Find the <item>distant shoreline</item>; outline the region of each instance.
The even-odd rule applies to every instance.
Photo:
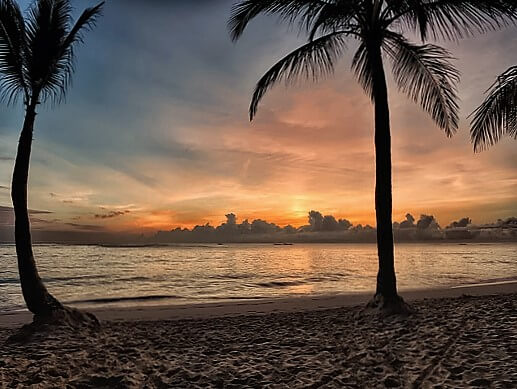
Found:
[[[292,246],[310,244],[376,244],[376,241],[329,241],[285,242],[267,241],[213,242],[182,242],[160,243],[121,243],[117,242],[97,243],[76,241],[78,242],[34,241],[32,245],[37,246],[55,245],[70,246],[93,246],[111,248],[125,248],[184,247],[194,245],[197,247],[203,247],[204,244],[211,248],[219,246],[230,245],[249,245],[258,244],[263,245],[288,246]],[[458,244],[462,245],[473,244],[517,244],[517,240],[455,240],[437,239],[435,240],[427,240],[395,241],[395,245],[404,244]],[[15,246],[14,242],[5,242],[0,242],[0,246]]]
[[[215,302],[196,304],[167,305],[157,306],[141,305],[123,308],[109,308],[87,309],[96,314],[101,321],[121,321],[125,322],[181,320],[190,319],[203,319],[249,315],[261,315],[275,313],[302,312],[331,309],[364,305],[371,299],[373,291],[330,295],[315,295]],[[400,293],[406,301],[411,302],[432,299],[455,298],[465,296],[484,296],[517,293],[517,280],[513,279],[501,281],[462,285],[461,287],[452,287],[429,289],[420,289],[401,291]],[[31,315],[28,311],[23,312],[0,313],[0,328],[11,328],[18,327],[31,321]]]

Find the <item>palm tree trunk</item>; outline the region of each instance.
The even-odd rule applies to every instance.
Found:
[[[13,175],[11,195],[15,214],[15,238],[19,272],[23,296],[29,310],[36,315],[46,316],[55,310],[63,307],[53,296],[49,294],[38,273],[32,249],[31,234],[28,207],[28,180],[33,131],[36,114],[37,99],[32,98],[27,106],[25,119],[19,142]]]
[[[371,52],[371,58],[373,70],[373,91],[375,110],[375,148],[376,170],[376,185],[375,196],[377,231],[377,240],[379,264],[379,269],[377,279],[376,298],[381,298],[386,302],[394,302],[399,300],[397,293],[394,263],[394,249],[392,225],[392,174],[391,149],[390,118],[387,87],[380,46],[375,45]]]

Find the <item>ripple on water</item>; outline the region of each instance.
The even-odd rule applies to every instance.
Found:
[[[374,289],[377,270],[376,246],[372,244],[329,244],[281,246],[251,244],[247,245],[203,245],[118,248],[91,246],[35,245],[39,270],[51,292],[64,301],[83,301],[105,299],[116,299],[109,304],[126,304],[192,302],[219,299],[242,299],[260,297],[269,298],[301,293],[312,294],[370,291]],[[396,248],[396,263],[398,283],[401,289],[448,286],[499,279],[517,277],[517,244],[486,245],[428,244],[398,244]],[[0,286],[2,290],[0,309],[23,305],[13,246],[0,245],[0,258],[4,258],[0,272]]]

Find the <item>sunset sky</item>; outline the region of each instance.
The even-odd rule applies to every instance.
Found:
[[[230,41],[226,28],[232,0],[161,1],[109,0],[97,29],[86,36],[86,45],[78,50],[77,71],[65,105],[40,109],[35,129],[30,184],[30,209],[49,212],[36,215],[36,227],[60,230],[99,230],[144,232],[205,223],[219,224],[230,211],[241,219],[261,218],[279,224],[303,225],[311,208],[359,223],[374,225],[374,175],[372,106],[349,70],[354,43],[337,68],[335,76],[317,84],[307,83],[287,89],[281,84],[265,97],[255,120],[250,125],[247,112],[253,85],[269,67],[303,40],[273,18],[258,18],[236,45]],[[461,128],[456,136],[449,140],[418,107],[398,92],[389,79],[392,116],[394,179],[394,220],[402,220],[407,212],[434,214],[442,226],[467,215],[477,224],[517,215],[517,142],[508,138],[486,152],[474,154],[469,139],[467,115],[483,100],[483,93],[503,70],[517,62],[517,27],[445,45],[453,52],[462,73],[461,94]],[[0,206],[11,206],[9,191],[13,160],[23,117],[22,108],[0,106]],[[77,7],[95,2],[75,1]]]

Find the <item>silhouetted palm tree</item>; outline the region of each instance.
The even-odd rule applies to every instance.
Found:
[[[0,87],[1,97],[9,104],[15,103],[22,96],[25,107],[25,118],[19,141],[12,181],[12,198],[15,215],[15,232],[16,248],[21,285],[25,301],[29,310],[37,316],[48,316],[64,307],[47,290],[38,273],[32,249],[30,224],[27,199],[29,167],[34,125],[37,105],[50,100],[57,104],[64,98],[74,70],[74,47],[83,40],[83,33],[93,27],[104,3],[85,10],[73,25],[70,0],[39,0],[34,2],[24,18],[17,3],[12,0],[0,0]]]
[[[360,83],[375,105],[376,193],[375,195],[379,265],[376,294],[370,305],[393,311],[404,310],[405,306],[397,293],[395,272],[392,224],[392,191],[391,142],[388,97],[383,55],[391,60],[395,80],[399,88],[427,111],[447,136],[452,136],[458,127],[458,101],[456,91],[459,75],[452,64],[449,52],[436,45],[411,43],[404,37],[403,32],[417,32],[424,42],[428,37],[454,39],[503,26],[515,13],[507,7],[509,1],[485,0],[243,0],[234,5],[229,23],[232,39],[238,40],[250,21],[261,14],[275,14],[288,24],[298,24],[301,31],[308,34],[308,42],[283,58],[266,73],[257,84],[250,107],[250,119],[256,115],[259,102],[268,90],[278,81],[294,81],[300,76],[317,79],[332,72],[336,61],[346,49],[346,41],[350,38],[358,41],[359,46],[353,58],[352,67]]]
[[[498,142],[502,136],[507,135],[517,139],[517,66],[513,66],[501,75],[488,91],[488,96],[482,104],[473,114],[473,119],[471,125],[471,138],[475,151],[479,151],[487,148]]]

